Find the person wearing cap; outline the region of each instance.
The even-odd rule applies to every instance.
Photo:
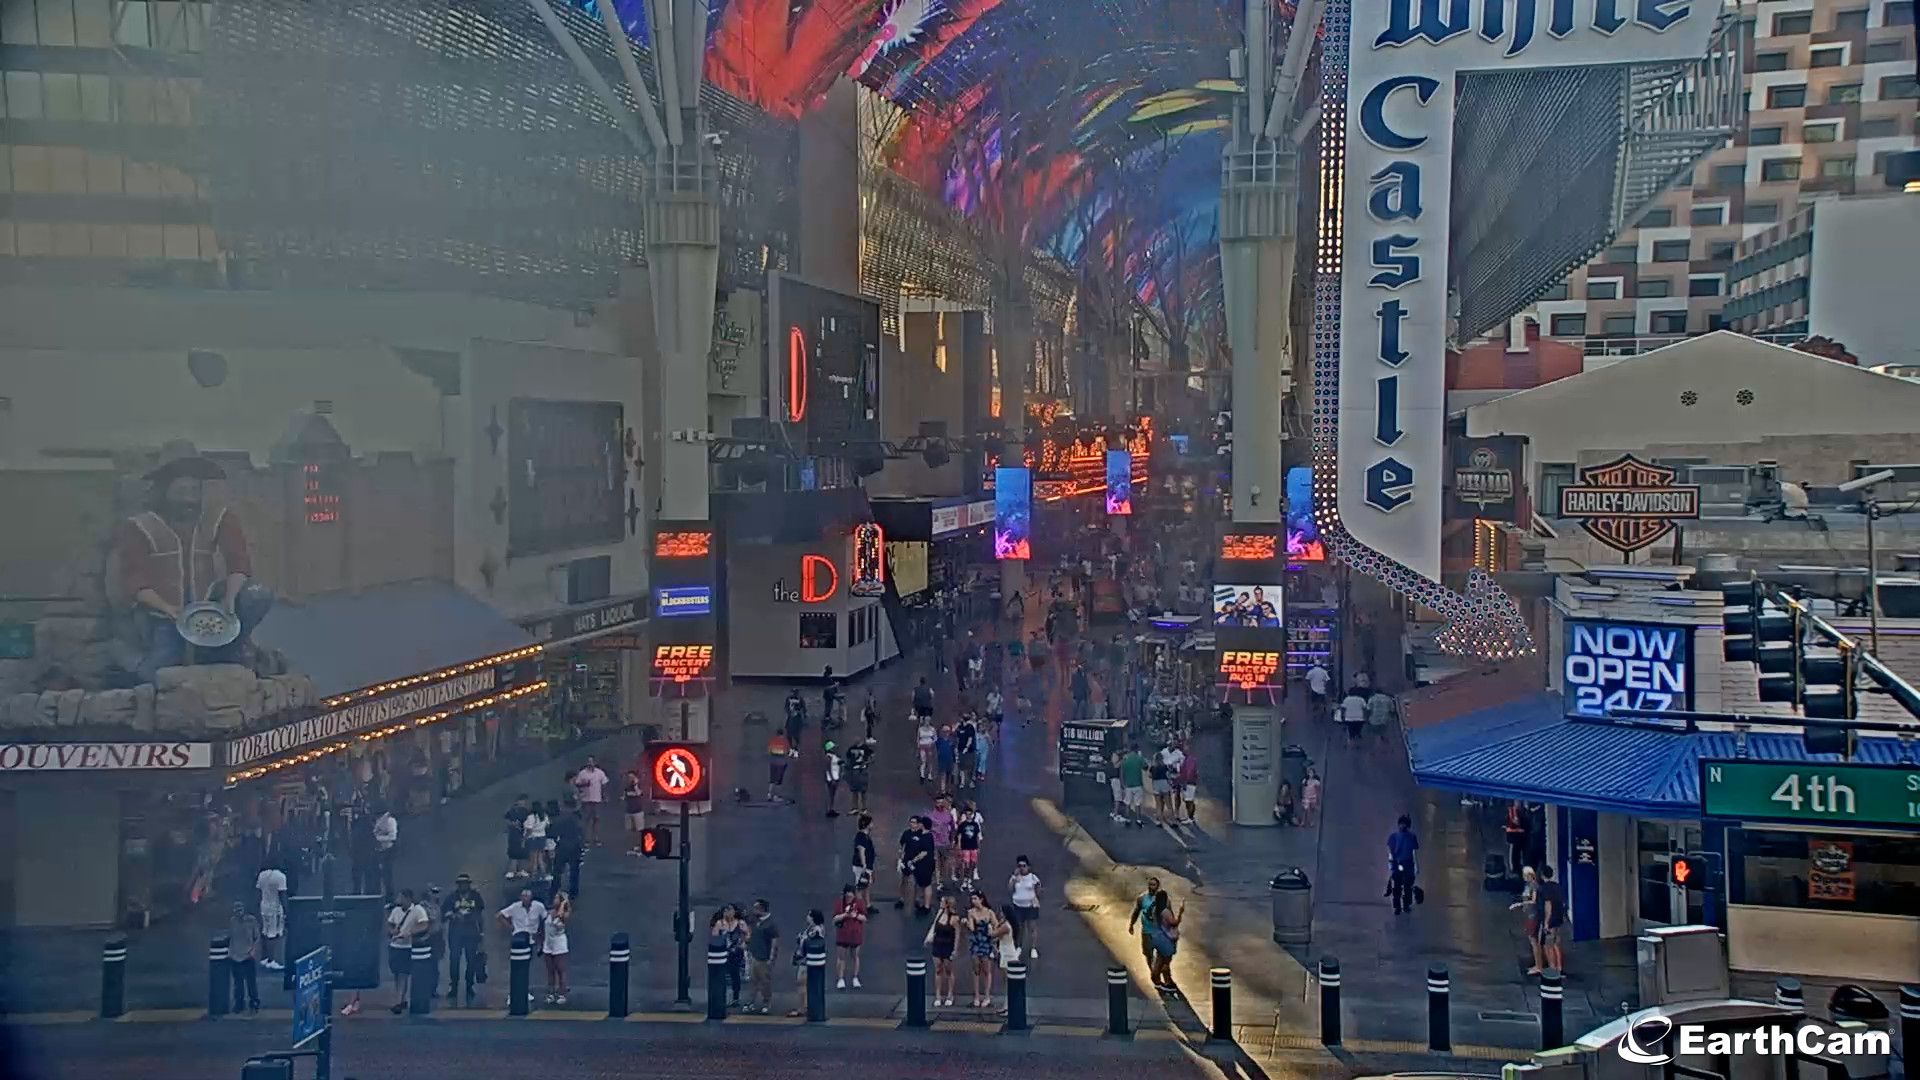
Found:
[[[152,682],[159,667],[184,665],[187,644],[177,628],[177,619],[188,606],[203,601],[215,602],[240,622],[240,635],[230,644],[198,653],[202,663],[235,659],[272,603],[271,592],[250,583],[253,570],[248,542],[241,521],[222,503],[207,500],[206,483],[225,479],[224,469],[185,442],[172,442],[162,449],[160,463],[143,476],[147,486],[147,508],[121,521],[114,535],[111,583],[115,607],[134,614],[143,651],[137,672],[143,682]]]
[[[484,980],[485,963],[483,958],[485,901],[475,888],[470,874],[462,873],[455,878],[454,891],[442,901],[440,909],[447,936],[448,1000],[453,1001],[462,984],[462,974],[464,969],[464,1004],[470,1008],[476,1004],[475,983]]]
[[[825,775],[827,794],[827,804],[826,817],[833,818],[839,816],[836,806],[838,791],[842,777],[842,758],[834,741],[829,740],[824,743]]]

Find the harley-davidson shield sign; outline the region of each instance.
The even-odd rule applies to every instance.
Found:
[[[1577,519],[1591,536],[1622,553],[1631,553],[1659,541],[1673,530],[1675,521],[1699,518],[1699,486],[1675,483],[1677,470],[1639,460],[1629,453],[1608,463],[1580,469],[1579,481],[1560,490],[1559,517]]]

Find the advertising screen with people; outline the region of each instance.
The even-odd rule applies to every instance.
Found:
[[[1107,515],[1122,516],[1132,514],[1132,453],[1124,449],[1106,451],[1106,511]]]
[[[996,559],[1025,560],[1031,558],[1031,485],[1030,470],[1021,467],[1007,468],[995,469],[995,498],[996,508],[994,533]]]
[[[1216,584],[1212,588],[1211,612],[1214,625],[1220,627],[1243,627],[1278,628],[1283,625],[1283,603],[1281,586],[1274,584]]]

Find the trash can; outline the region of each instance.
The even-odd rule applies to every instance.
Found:
[[[1312,895],[1310,879],[1299,867],[1289,867],[1275,876],[1271,883],[1273,939],[1279,945],[1306,945],[1311,943],[1312,915]]]
[[[1889,1008],[1864,987],[1856,984],[1838,986],[1829,997],[1828,1011],[1831,1021],[1842,1030],[1891,1032],[1891,1016]],[[1889,1072],[1889,1055],[1840,1056],[1840,1060],[1847,1064],[1849,1076],[1883,1076]]]

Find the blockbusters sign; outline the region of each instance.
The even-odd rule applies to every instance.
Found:
[[[1699,59],[1706,52],[1719,5],[1704,0],[1354,0],[1333,6],[1350,10],[1345,134],[1338,440],[1340,519],[1357,542],[1437,582],[1443,496],[1444,391],[1452,141],[1458,75],[1464,72]]]

